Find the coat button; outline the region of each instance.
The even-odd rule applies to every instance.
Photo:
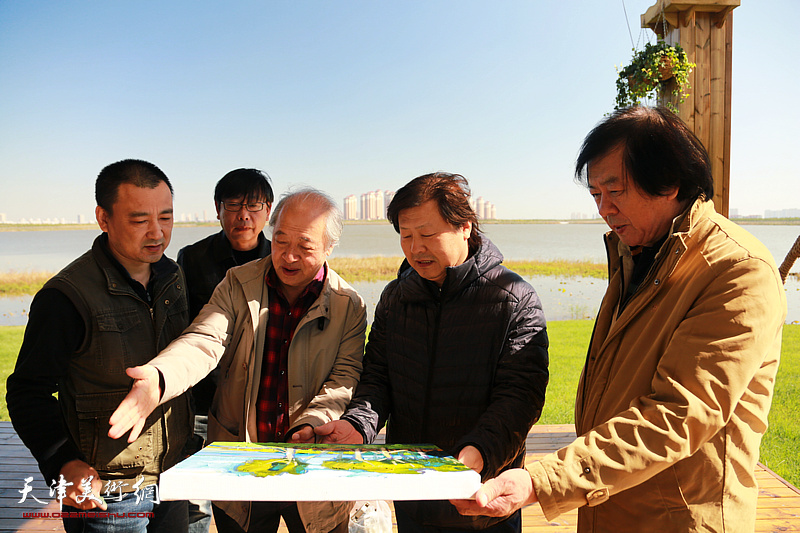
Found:
[[[167,299],[164,301],[165,305],[169,305],[170,304],[170,300],[168,299]]]
[[[586,495],[587,503],[589,507],[593,507],[602,503],[603,503],[609,499],[610,493],[609,489],[606,487],[601,488],[593,490]]]

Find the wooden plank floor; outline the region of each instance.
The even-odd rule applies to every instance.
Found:
[[[14,431],[9,422],[0,422],[0,532],[39,532],[52,531],[63,532],[60,519],[51,518],[23,519],[24,512],[52,513],[58,511],[57,503],[50,499],[49,490],[39,472],[35,462]],[[760,464],[757,473],[759,487],[756,532],[775,532],[800,531],[800,491]],[[568,443],[575,437],[573,425],[545,425],[534,427],[527,439],[528,458],[539,457]],[[550,522],[545,521],[538,505],[533,505],[523,509],[523,529],[524,533],[549,532],[575,532],[577,514],[574,510]],[[22,491],[27,477],[34,477],[31,485],[34,489],[23,497]],[[280,531],[287,532],[282,524]],[[212,533],[216,533],[216,528],[212,527]]]

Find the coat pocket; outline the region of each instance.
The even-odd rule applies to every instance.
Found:
[[[689,512],[688,504],[683,494],[674,466],[656,475],[653,479],[657,486],[664,506],[671,515],[676,515]]]
[[[109,418],[128,392],[128,390],[103,393],[83,394],[77,396],[75,402],[81,449],[90,464],[99,472],[114,472],[130,478],[140,473],[153,453],[153,438],[150,420],[146,424],[142,434],[134,443],[127,443],[127,434],[116,440],[108,437]]]
[[[98,313],[96,320],[97,335],[99,336],[100,348],[95,358],[95,364],[110,375],[123,375],[126,368],[134,365],[125,340],[130,338],[130,332],[141,324],[141,319],[137,310],[133,309],[122,309],[104,313]]]

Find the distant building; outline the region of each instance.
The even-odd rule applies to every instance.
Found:
[[[475,212],[478,218],[484,220],[497,219],[497,213],[495,204],[486,200],[481,196],[476,199],[471,197],[469,201],[471,207]]]
[[[766,218],[800,218],[800,209],[784,209],[780,210],[766,210],[764,216]]]
[[[375,190],[361,195],[361,220],[377,220],[386,218],[385,201],[385,197],[383,191],[379,190]]]
[[[378,189],[357,196],[353,194],[346,196],[343,201],[343,214],[345,220],[385,220],[387,216],[387,209],[396,194],[394,191],[385,191]],[[479,196],[478,199],[470,198],[470,205],[480,219],[497,219],[496,205]]]
[[[382,218],[387,218],[386,212],[387,214],[388,207],[395,195],[395,191],[386,191],[384,194],[384,204],[385,208],[384,213],[384,217]]]
[[[345,220],[359,220],[358,199],[355,195],[351,194],[344,198],[344,205],[343,214]]]

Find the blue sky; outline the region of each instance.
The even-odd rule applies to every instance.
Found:
[[[470,0],[393,2],[357,1],[258,1],[18,2],[0,0],[0,210],[10,221],[25,217],[94,218],[93,183],[98,171],[109,162],[131,157],[149,160],[163,169],[174,183],[176,214],[213,212],[212,188],[219,178],[234,167],[257,167],[270,174],[276,193],[307,184],[328,191],[337,200],[376,189],[395,190],[417,175],[437,170],[463,173],[469,180],[474,194],[496,203],[499,218],[568,218],[573,212],[594,213],[589,195],[572,181],[572,165],[583,136],[614,106],[616,66],[628,61],[634,45],[654,37],[639,27],[639,16],[656,0],[531,0],[491,2]],[[800,207],[800,175],[793,157],[800,147],[800,117],[795,92],[799,82],[795,23],[800,17],[798,0],[745,0],[734,12],[734,53],[730,206],[743,214]]]

